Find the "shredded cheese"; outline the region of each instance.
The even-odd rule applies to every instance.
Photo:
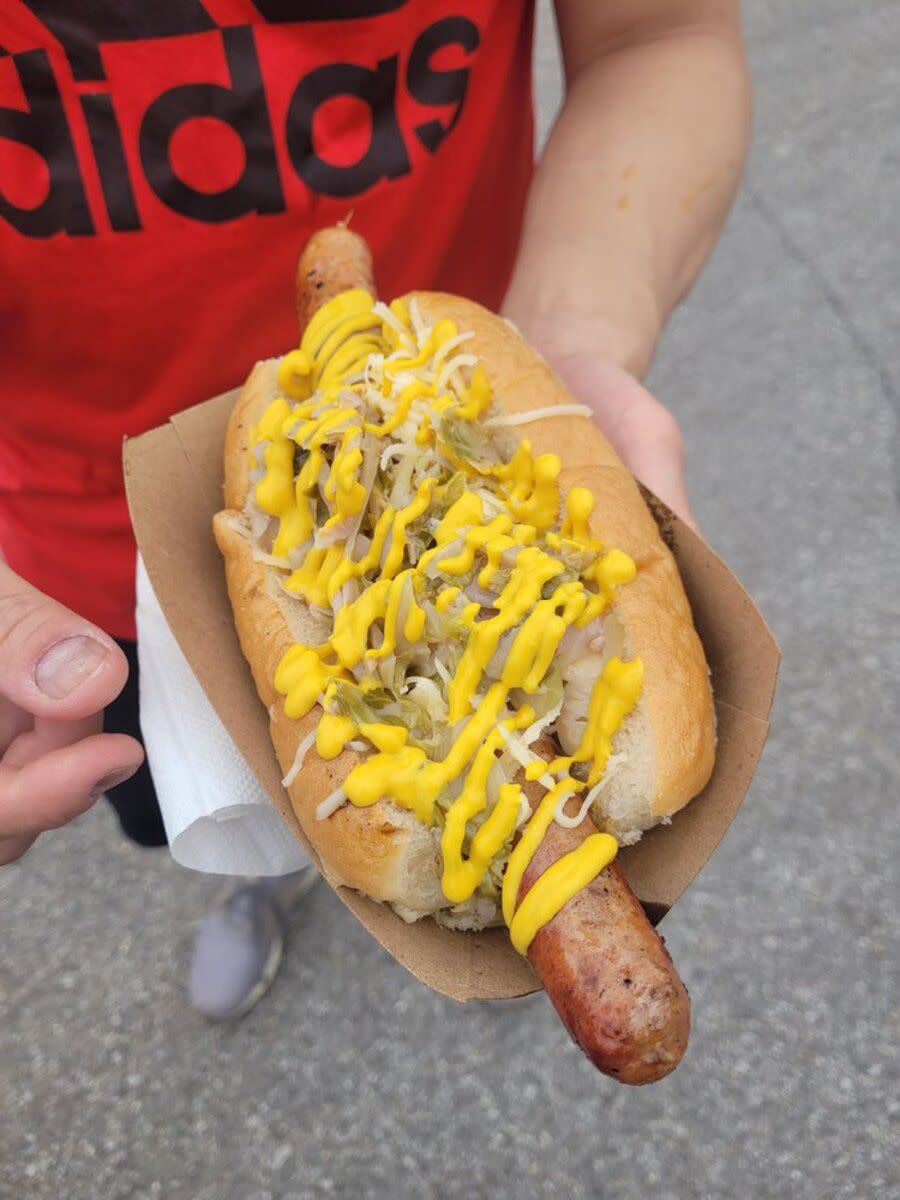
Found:
[[[508,749],[520,766],[524,768],[536,761],[545,761],[529,749],[524,740],[511,731],[506,729],[503,725],[498,725]],[[556,782],[550,774],[545,772],[535,782],[539,783],[546,790],[552,789]]]
[[[299,743],[292,766],[282,780],[282,784],[286,789],[293,783],[303,766],[307,753],[315,742],[318,724],[314,729]]]
[[[523,731],[522,738],[528,747],[540,736],[544,729],[554,722],[561,712],[563,702],[563,698],[561,694],[560,700],[545,714],[534,722]]]
[[[545,406],[526,412],[515,414],[498,416],[487,419],[482,424],[484,428],[515,427],[546,418],[559,417],[579,416],[592,417],[592,411],[587,405],[573,403],[551,406]]]
[[[411,341],[409,332],[396,315],[392,312],[387,304],[382,301],[377,301],[372,308],[372,312],[394,330],[405,344],[410,345]]]
[[[572,793],[568,793],[561,797],[554,811],[554,821],[561,826],[568,828],[576,828],[581,824],[590,808],[591,804],[591,792],[586,795],[575,817],[568,816],[563,810]]]
[[[409,304],[409,311],[410,319],[419,349],[431,333],[431,328],[425,324],[420,312],[417,300],[414,297]]]
[[[475,336],[474,331],[469,331],[457,335],[441,345],[437,350],[433,358],[433,365],[436,370],[451,351],[455,350],[459,346]]]
[[[342,787],[339,787],[319,803],[316,808],[315,813],[317,820],[324,820],[329,817],[346,803],[348,799]]]
[[[443,366],[437,377],[436,384],[436,389],[439,394],[449,378],[459,369],[465,366],[474,367],[478,364],[478,359],[474,354],[460,353],[451,358]]]
[[[576,828],[581,824],[587,814],[591,809],[596,799],[609,782],[614,773],[627,759],[626,754],[610,755],[603,777],[586,794],[578,812],[574,817],[566,815],[563,811],[565,803],[565,797],[557,806],[553,819],[559,824],[567,828]]]
[[[266,565],[285,570],[291,570],[291,563],[285,558],[263,552],[254,545],[252,552],[254,561]]]
[[[521,794],[519,804],[519,812],[517,815],[515,827],[518,828],[522,825],[527,822],[531,815],[531,806],[523,790]]]
[[[436,672],[441,679],[445,686],[449,687],[451,676],[450,674],[440,661],[435,658],[433,661],[434,668]]]

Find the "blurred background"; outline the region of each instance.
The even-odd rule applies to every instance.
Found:
[[[188,1009],[183,991],[193,926],[218,884],[125,843],[104,805],[0,873],[0,1197],[57,1200],[290,1200],[322,1196],[459,1197],[885,1197],[898,1194],[897,803],[900,786],[900,550],[895,470],[900,294],[897,212],[900,195],[900,7],[892,0],[853,6],[831,0],[755,0],[744,9],[757,93],[756,138],[741,196],[710,267],[670,326],[649,381],[686,429],[694,507],[708,538],[742,578],[780,640],[785,655],[768,748],[746,803],[722,845],[663,928],[694,1000],[694,1031],[686,1060],[674,1076],[649,1090],[629,1091],[598,1076],[570,1043],[543,998],[524,1006],[456,1005],[431,993],[392,963],[323,886],[301,908],[281,977],[258,1009],[237,1026],[210,1026]],[[562,92],[549,9],[541,4],[536,71],[540,135],[548,130]]]

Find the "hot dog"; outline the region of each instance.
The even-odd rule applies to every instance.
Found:
[[[714,726],[707,668],[674,561],[635,485],[584,409],[508,324],[459,297],[419,292],[386,305],[375,300],[371,258],[363,240],[344,225],[315,235],[302,252],[297,276],[301,347],[254,369],[232,415],[225,449],[225,510],[214,519],[238,633],[264,704],[292,806],[331,879],[391,905],[407,921],[428,916],[459,931],[506,922],[515,947],[528,956],[572,1036],[599,1068],[626,1083],[646,1082],[668,1073],[684,1053],[689,1021],[688,997],[661,943],[613,861],[618,848],[683,805],[704,786],[713,765]]]

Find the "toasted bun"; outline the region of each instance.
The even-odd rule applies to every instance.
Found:
[[[537,453],[556,452],[562,460],[561,491],[584,485],[598,498],[590,524],[597,538],[630,554],[639,569],[634,581],[618,590],[612,620],[620,627],[624,653],[644,661],[644,684],[641,700],[616,737],[613,750],[626,756],[594,807],[595,821],[627,842],[688,802],[707,783],[713,764],[715,729],[708,669],[676,565],[632,477],[591,420],[569,415],[543,418],[520,429],[497,429],[494,437],[502,452],[511,455],[523,434]],[[300,721],[287,718],[272,681],[283,652],[295,641],[316,645],[329,631],[308,606],[284,592],[277,569],[258,561],[243,510],[250,483],[249,433],[276,393],[277,362],[272,359],[255,366],[231,414],[224,453],[226,510],[214,517],[214,535],[225,561],[227,583],[241,645],[269,714],[272,739],[284,773],[291,769],[299,746],[317,724],[317,709]],[[345,804],[326,820],[316,819],[316,806],[336,789],[363,756],[348,750],[329,763],[311,751],[288,791],[294,812],[332,880],[394,905],[407,919],[444,909],[439,834],[387,800],[364,809]],[[498,411],[517,413],[574,402],[558,378],[506,322],[474,303],[441,293],[412,293],[426,322],[448,317],[475,336],[466,347],[478,356],[490,379]],[[470,912],[459,920],[472,924]]]

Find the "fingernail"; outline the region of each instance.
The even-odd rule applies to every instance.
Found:
[[[89,634],[64,639],[47,650],[38,663],[35,670],[35,681],[40,690],[50,698],[59,699],[67,697],[86,681],[97,673],[109,658],[109,648]]]
[[[138,770],[140,763],[115,771],[97,783],[92,790],[92,796],[96,799],[128,779]]]

